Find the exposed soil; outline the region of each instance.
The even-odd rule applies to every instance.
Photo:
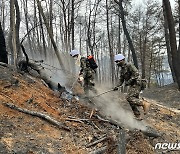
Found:
[[[51,154],[58,154],[62,153],[73,154],[87,154],[99,149],[105,148],[101,153],[116,154],[117,150],[119,127],[107,121],[105,121],[106,117],[96,109],[91,116],[94,106],[90,105],[86,102],[78,101],[74,99],[70,102],[64,100],[59,97],[59,93],[53,91],[44,85],[41,80],[30,76],[26,74],[17,73],[13,68],[4,67],[0,66],[0,147],[0,153],[5,154],[10,154],[14,153],[21,154],[38,154],[42,153]],[[166,108],[162,108],[156,105],[158,102],[159,96],[163,96],[161,98],[162,105],[179,109],[180,102],[179,93],[176,89],[169,87],[165,87],[162,89],[157,89],[146,91],[143,95],[155,104],[151,104],[151,109],[146,117],[145,121],[158,132],[162,133],[161,137],[155,138],[149,137],[145,135],[139,130],[131,130],[128,128],[123,127],[126,135],[125,139],[126,143],[126,154],[139,154],[168,153],[179,153],[179,151],[167,150],[155,150],[154,147],[157,142],[169,142],[171,143],[180,142],[180,133],[179,129],[180,125],[180,117],[178,112],[174,112]],[[43,113],[62,123],[70,129],[70,131],[65,130],[57,127],[43,119],[14,110],[4,105],[4,103],[11,103],[21,108]],[[91,146],[86,146],[102,137],[106,138],[99,143]],[[166,94],[171,94],[172,97],[165,98]],[[157,92],[154,91],[158,90],[158,97],[153,97]],[[104,120],[98,118],[98,116],[103,118]],[[175,102],[172,104],[168,102]]]

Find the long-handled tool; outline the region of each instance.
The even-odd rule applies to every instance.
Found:
[[[109,92],[114,91],[114,89],[110,89],[110,90],[104,92],[94,96],[90,97],[91,98],[99,97],[100,96]]]
[[[91,98],[99,97],[100,96],[104,94],[108,93],[112,91],[116,91],[113,89],[115,88],[111,89],[107,91],[101,93],[97,95],[90,97]],[[122,86],[117,87],[120,88]]]
[[[114,89],[110,89],[110,90],[104,92],[97,95],[93,96],[89,98],[88,98],[90,102],[94,102],[90,100],[96,97],[98,97],[109,92],[114,91]],[[90,117],[91,118],[93,114],[95,109],[93,108],[91,112]]]

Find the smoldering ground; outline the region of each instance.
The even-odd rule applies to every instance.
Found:
[[[124,94],[119,91],[112,91],[110,92],[97,97],[94,97],[92,100],[96,105],[99,110],[104,114],[112,119],[116,121],[121,125],[122,125],[126,128],[133,129],[138,129],[144,131],[146,130],[147,126],[147,124],[143,121],[139,121],[135,119],[133,114],[128,103],[125,99],[125,94]],[[101,85],[100,87],[99,85],[97,90],[99,94],[108,90],[108,89]],[[92,97],[93,95],[95,96],[95,94],[91,93]]]
[[[133,129],[146,130],[146,123],[142,121],[137,121],[134,117],[131,110],[124,108],[124,104],[129,105],[127,101],[124,98],[124,94],[119,91],[117,92],[112,91],[112,92],[107,93],[98,97],[93,98],[92,100],[98,109],[104,114],[114,120],[126,127]],[[54,89],[57,89],[57,83],[59,83],[63,86],[65,86],[67,90],[71,90],[78,77],[79,67],[76,66],[72,58],[67,54],[63,54],[62,57],[64,66],[66,70],[62,70],[61,65],[60,67],[56,57],[52,57],[52,59],[47,59],[43,65],[45,69],[43,71],[44,75],[48,77],[53,84],[54,85]],[[96,95],[105,91],[109,90],[105,84],[103,84],[97,85],[96,83],[97,94],[92,93],[90,97]]]

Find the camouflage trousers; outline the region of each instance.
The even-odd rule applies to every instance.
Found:
[[[142,106],[142,102],[139,97],[141,89],[140,85],[133,85],[129,87],[128,93],[126,97],[126,99],[129,103],[132,109],[135,116],[139,116],[140,115],[140,111],[138,109],[139,106]]]
[[[85,68],[84,75],[84,90],[86,95],[88,96],[89,95],[89,91],[93,91],[91,92],[96,93],[96,90],[94,86],[95,86],[94,80],[95,76],[95,74],[94,70],[93,70],[89,68],[87,68],[86,70]]]

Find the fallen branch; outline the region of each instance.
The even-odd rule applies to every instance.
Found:
[[[101,142],[107,139],[107,136],[105,134],[103,137],[98,140],[95,141],[85,146],[88,148]]]
[[[45,120],[54,125],[58,127],[59,128],[66,129],[64,130],[70,131],[70,129],[62,123],[59,122],[50,117],[50,116],[43,113],[38,112],[34,111],[31,111],[26,109],[20,108],[14,105],[15,104],[6,103],[2,103],[7,107],[8,107],[12,109],[14,109],[20,112],[34,116],[38,117]]]
[[[90,119],[91,118],[94,112],[94,110],[93,108],[90,115]]]
[[[8,67],[8,64],[1,62],[0,61],[0,65],[4,67]]]
[[[69,119],[81,121],[89,121],[89,119],[80,119],[72,116],[68,116],[67,120],[69,117]]]
[[[94,127],[100,131],[102,131],[97,125],[96,126],[94,122],[91,122]]]
[[[99,120],[103,121],[104,122],[110,122],[108,120],[104,119],[98,115],[96,114],[91,115]],[[86,112],[84,113],[89,116],[90,116],[90,114]]]
[[[77,122],[84,123],[84,122],[79,119],[73,119],[67,118],[64,120]]]
[[[107,146],[100,148],[94,151],[90,152],[90,154],[100,154],[105,152],[107,148]]]
[[[174,113],[177,114],[177,113],[180,114],[180,110],[177,110],[179,109],[169,107],[159,104],[156,102],[152,100],[146,98],[147,101],[154,105],[164,109],[169,110],[169,111]]]
[[[67,116],[69,117],[64,120],[79,122],[81,123],[85,123],[85,122],[89,124],[94,127],[100,131],[102,130],[97,126],[95,125],[93,121],[90,120],[92,119],[78,119],[74,117],[70,116]]]
[[[110,122],[108,120],[104,119],[98,115],[92,115],[94,116],[98,119],[104,122]]]
[[[96,114],[97,115],[93,114],[92,116],[97,118],[98,120],[109,123],[120,128],[122,128],[122,127],[117,121],[110,119],[105,119]],[[89,113],[85,113],[88,114],[89,116]]]
[[[119,129],[124,129],[122,127],[116,120],[108,119],[110,124],[114,125],[115,126],[121,128]]]
[[[107,120],[100,117],[101,116],[96,115],[97,118],[102,121],[107,122],[117,127],[122,128],[122,126],[116,121],[111,119],[107,119]]]

